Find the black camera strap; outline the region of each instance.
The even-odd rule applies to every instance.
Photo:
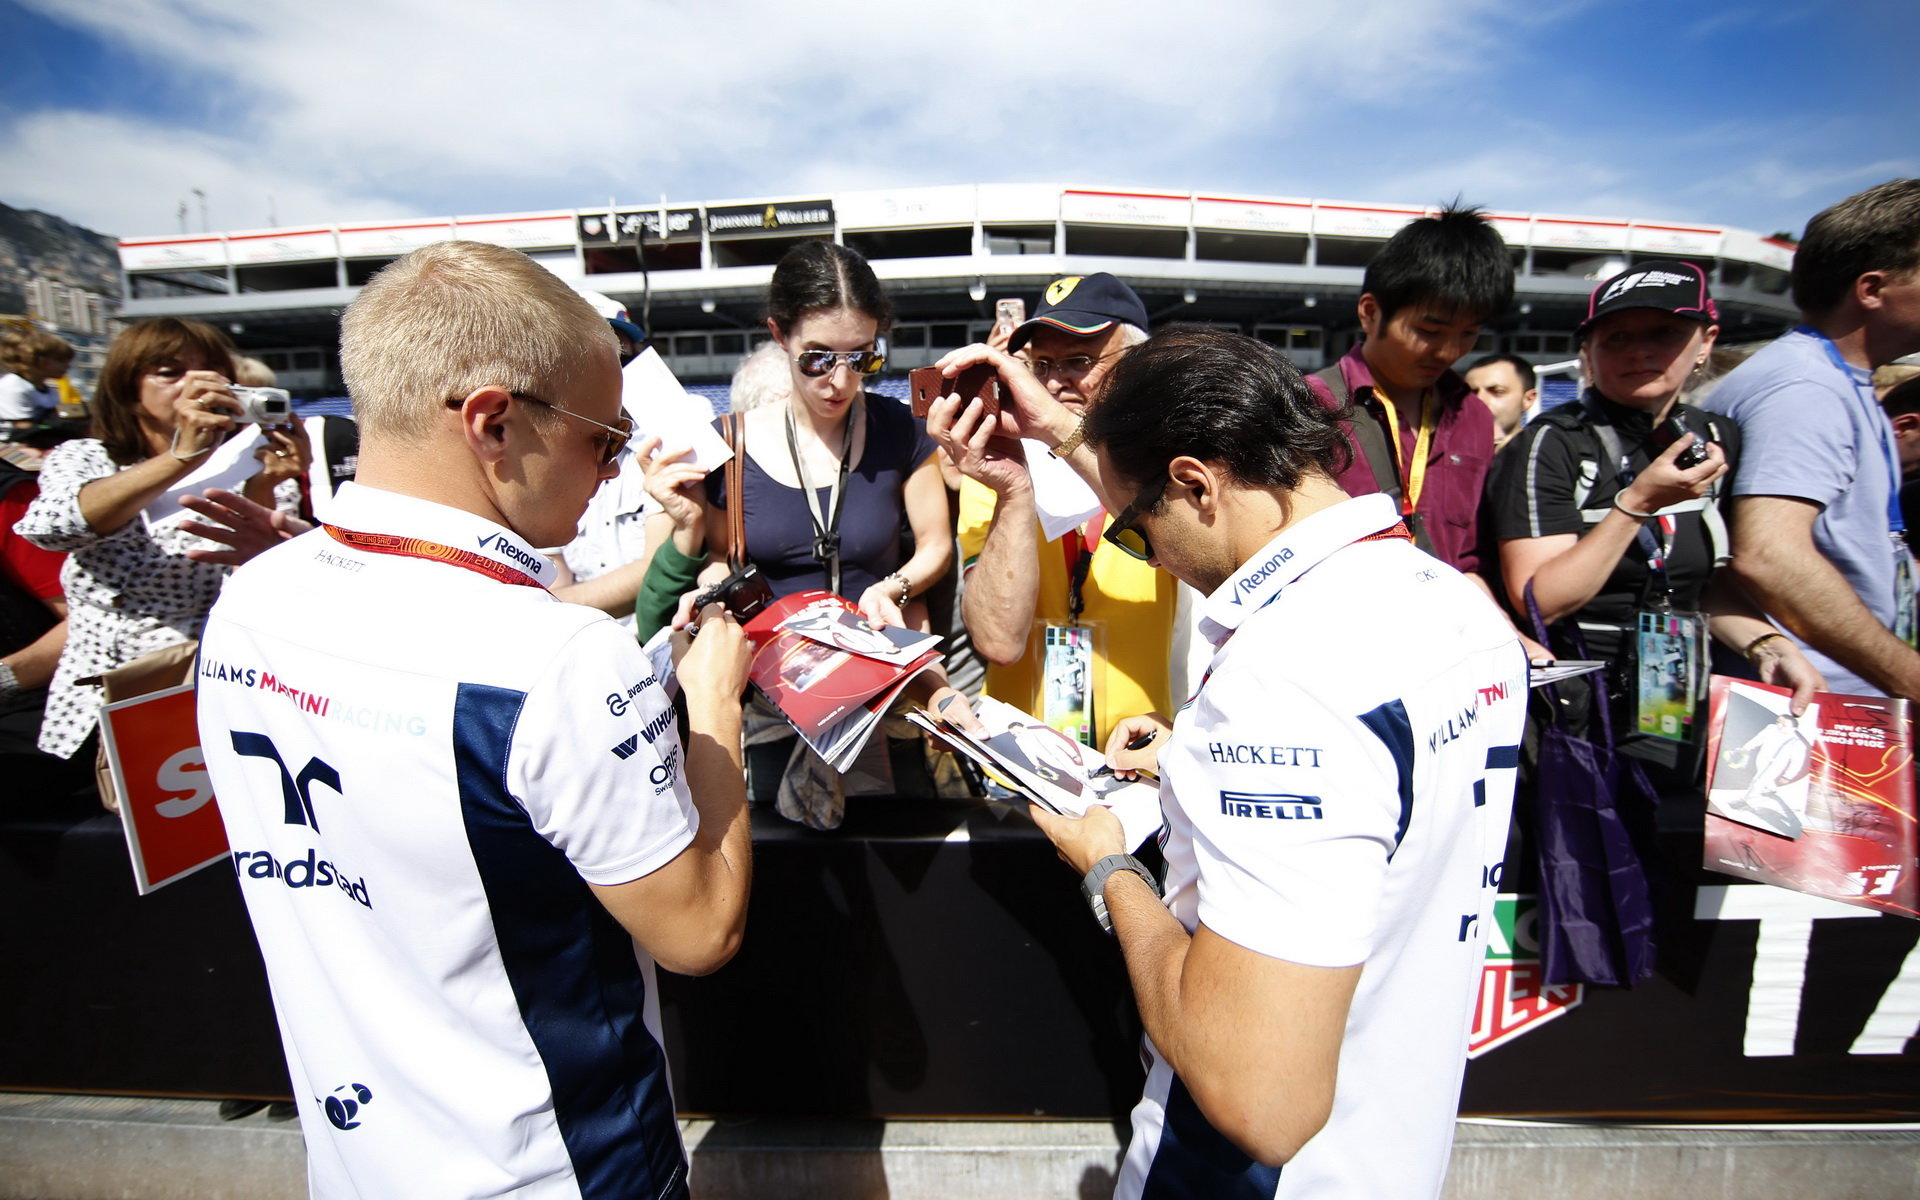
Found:
[[[847,415],[837,475],[831,489],[824,514],[815,490],[809,483],[797,447],[796,425],[790,402],[785,414],[786,437],[798,481],[805,497],[810,520],[815,533],[813,557],[826,568],[829,591],[837,595],[841,587],[839,526],[850,466],[855,417],[855,412],[851,407]]]

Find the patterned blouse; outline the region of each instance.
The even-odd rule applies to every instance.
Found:
[[[105,536],[87,526],[77,496],[85,484],[121,471],[98,439],[79,439],[57,446],[45,459],[39,477],[39,496],[14,528],[18,534],[44,549],[69,552],[61,577],[69,610],[68,640],[52,680],[38,744],[43,752],[69,759],[98,724],[100,686],[79,683],[157,649],[197,638],[229,567],[188,560],[187,548],[214,548],[214,544],[170,524],[150,531],[142,513]],[[297,511],[299,483],[289,480],[276,487],[277,508]]]

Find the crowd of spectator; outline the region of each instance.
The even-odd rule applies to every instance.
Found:
[[[648,900],[681,914],[662,926],[582,869],[616,919],[667,963],[710,970],[739,936],[741,809],[697,794],[729,772],[744,773],[747,798],[818,830],[840,825],[849,792],[933,796],[942,753],[897,717],[911,703],[967,725],[978,694],[1009,702],[1114,753],[1169,732],[1173,714],[1226,659],[1217,579],[1184,556],[1239,518],[1219,497],[1261,482],[1172,463],[1159,473],[1126,465],[1130,441],[1200,437],[1188,426],[1142,427],[1154,372],[1214,370],[1248,350],[1194,330],[1153,331],[1140,296],[1110,273],[1058,279],[1001,344],[970,347],[942,360],[947,374],[985,363],[1004,382],[1006,413],[949,398],[923,419],[865,385],[883,369],[892,304],[873,270],[853,249],[809,240],[779,261],[765,297],[768,342],[742,363],[719,434],[742,450],[737,487],[649,431],[649,413],[620,403],[619,371],[646,342],[629,315],[540,284],[554,354],[593,364],[561,375],[529,359],[522,378],[492,378],[455,354],[443,362],[368,324],[429,303],[439,273],[472,272],[496,288],[521,268],[460,244],[368,289],[345,336],[359,427],[250,425],[232,387],[254,377],[225,334],[192,320],[136,323],[113,341],[91,406],[92,434],[56,445],[34,473],[7,464],[0,486],[1,749],[17,779],[39,757],[88,763],[96,754],[100,677],[147,654],[198,640],[235,567],[340,513],[378,514],[361,455],[381,480],[419,480],[434,438],[468,471],[432,484],[550,555],[532,566],[472,565],[622,619],[628,647],[666,625],[704,630],[697,658],[717,678],[693,686],[696,751],[652,765],[697,786],[688,811],[655,832],[704,856]],[[1722,645],[1716,667],[1791,689],[1797,712],[1816,689],[1920,699],[1920,655],[1914,648],[1913,473],[1920,472],[1920,368],[1903,361],[1920,352],[1920,180],[1895,180],[1833,205],[1810,222],[1792,268],[1799,324],[1727,371],[1709,271],[1686,260],[1639,260],[1596,282],[1576,335],[1584,387],[1575,401],[1542,410],[1532,363],[1494,354],[1455,369],[1513,301],[1509,250],[1479,211],[1454,208],[1407,224],[1366,267],[1354,311],[1363,339],[1297,389],[1318,408],[1285,415],[1273,437],[1339,435],[1261,487],[1308,506],[1373,495],[1391,530],[1462,574],[1476,638],[1491,620],[1535,662],[1595,657],[1611,668],[1570,691],[1576,729],[1604,702],[1621,728],[1634,728],[1635,625],[1646,613],[1679,614]],[[744,558],[780,598],[810,588],[841,594],[871,622],[965,635],[987,670],[971,696],[937,669],[918,680],[852,771],[833,770],[760,694],[743,696],[731,620],[691,602]],[[43,424],[72,350],[48,334],[10,331],[0,338],[0,419],[16,434]],[[1663,803],[1700,810],[1702,760],[1668,737],[1628,741],[1654,768]],[[1043,671],[1054,645],[1091,646],[1091,671],[1062,699]],[[592,859],[622,888],[620,854],[667,860],[594,824]],[[1403,637],[1385,617],[1336,631],[1370,653]],[[1144,530],[1192,511],[1181,548],[1157,556]],[[937,618],[926,601],[958,573],[957,617]],[[548,684],[523,671],[488,686],[546,698]],[[595,462],[571,465],[560,429],[594,446]],[[271,602],[259,584],[222,608],[249,612]],[[1255,355],[1285,396],[1298,376]],[[570,616],[539,635],[560,644],[579,635]],[[284,579],[333,584],[279,557]],[[683,914],[716,903],[712,929]],[[506,753],[477,733],[470,755]],[[440,388],[425,409],[408,386]],[[1102,410],[1112,380],[1126,405]],[[1309,486],[1322,470],[1340,495]]]

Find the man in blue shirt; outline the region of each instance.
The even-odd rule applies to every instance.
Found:
[[[1900,470],[1891,427],[1875,400],[1870,380],[1873,368],[1920,349],[1920,178],[1882,184],[1824,210],[1809,223],[1792,268],[1792,288],[1803,322],[1735,370],[1704,401],[1703,407],[1732,417],[1743,431],[1744,453],[1735,485],[1732,568],[1747,591],[1777,625],[1790,631],[1836,692],[1920,698],[1920,655],[1912,648],[1913,564],[1902,539],[1898,502]]]

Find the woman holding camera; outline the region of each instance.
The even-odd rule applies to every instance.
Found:
[[[66,759],[81,747],[97,725],[99,689],[82,682],[148,653],[196,639],[228,568],[188,558],[187,551],[211,546],[180,526],[187,513],[156,512],[148,508],[197,468],[237,429],[247,412],[231,390],[233,346],[221,332],[201,322],[163,318],[132,325],[109,349],[93,404],[93,437],[66,442],[48,454],[40,475],[40,494],[16,528],[20,534],[43,548],[70,554],[62,575],[70,621],[67,645],[53,679],[39,743],[41,750]],[[260,464],[241,489],[253,501],[295,511],[308,454],[298,430],[266,429],[253,456]]]
[[[1738,456],[1738,429],[1729,420],[1683,404],[1680,395],[1711,353],[1719,330],[1704,271],[1690,263],[1664,260],[1639,263],[1603,282],[1591,295],[1588,316],[1576,329],[1588,387],[1581,399],[1545,412],[1501,451],[1488,480],[1486,502],[1508,600],[1524,621],[1527,585],[1553,635],[1556,656],[1577,658],[1566,627],[1576,625],[1592,658],[1627,663],[1645,614],[1705,614],[1712,635],[1747,658],[1761,680],[1794,688],[1796,710],[1823,681],[1794,643],[1762,619],[1729,577],[1714,574],[1730,551],[1721,502]],[[1623,678],[1615,691],[1631,701],[1636,681]]]

